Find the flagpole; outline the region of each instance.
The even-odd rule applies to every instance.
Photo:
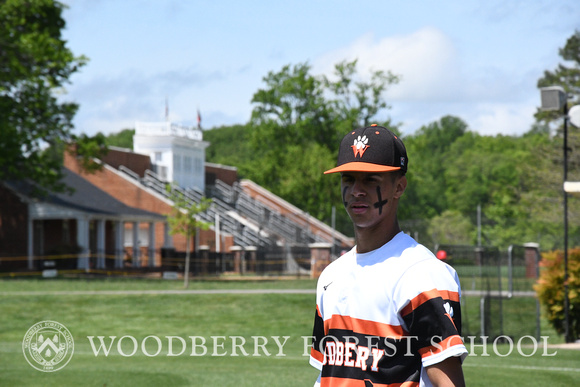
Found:
[[[166,96],[165,101],[165,120],[168,121],[169,121],[169,110],[168,99]]]
[[[197,110],[197,126],[200,131],[201,129],[201,117],[199,107]]]

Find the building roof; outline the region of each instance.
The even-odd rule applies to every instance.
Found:
[[[55,206],[77,211],[98,216],[118,218],[131,218],[131,220],[154,221],[160,221],[165,220],[165,216],[160,214],[128,206],[94,185],[77,174],[64,167],[63,170],[64,178],[60,181],[73,190],[72,193],[65,192],[61,193],[55,192],[49,192],[45,195],[35,197],[34,193],[37,186],[29,180],[25,180],[16,182],[5,182],[6,186],[21,196],[28,202],[34,203],[37,205],[44,205]]]

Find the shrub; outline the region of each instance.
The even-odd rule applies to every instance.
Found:
[[[547,318],[556,331],[561,334],[565,333],[564,316],[564,256],[563,251],[551,251],[553,252],[542,253],[542,257],[540,263],[540,276],[534,287],[540,302],[544,309]],[[580,248],[569,250],[568,259],[568,284],[570,337],[575,340],[580,336]]]

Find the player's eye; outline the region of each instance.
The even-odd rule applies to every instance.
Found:
[[[351,183],[355,180],[354,179],[352,176],[348,175],[342,175],[342,182],[345,183]]]

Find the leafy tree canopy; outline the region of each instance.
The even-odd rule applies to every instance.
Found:
[[[278,72],[271,72],[263,79],[265,87],[257,91],[251,100],[254,106],[248,132],[249,148],[252,157],[242,169],[247,177],[268,188],[318,218],[329,222],[333,206],[340,206],[342,202],[336,180],[322,175],[322,171],[336,165],[337,145],[347,131],[370,122],[380,111],[389,107],[384,99],[384,92],[389,86],[398,82],[398,78],[389,72],[373,71],[366,80],[356,72],[356,61],[348,62],[337,63],[332,77],[312,75],[310,64],[286,65]],[[338,213],[339,230],[350,226],[343,211]],[[392,127],[391,122],[376,122]]]
[[[121,131],[109,134],[106,138],[106,142],[107,146],[114,146],[129,149],[133,149],[133,137],[135,133],[135,129],[123,129]]]
[[[170,199],[173,203],[171,214],[167,218],[169,226],[169,230],[172,235],[177,234],[183,235],[186,239],[186,251],[184,275],[184,287],[188,288],[190,267],[190,258],[192,239],[199,230],[208,230],[211,224],[200,219],[199,215],[208,210],[212,203],[211,199],[203,197],[199,204],[188,199],[181,190],[176,190],[171,184],[167,184],[166,190],[170,196]]]
[[[558,333],[565,334],[564,285],[564,259],[562,251],[554,251],[542,254],[540,277],[538,281],[534,286],[539,300],[542,305],[548,320]],[[576,248],[570,251],[568,263],[568,287],[569,291],[568,295],[569,299],[569,335],[573,342],[580,337],[580,249]]]
[[[86,165],[90,166],[90,158],[105,150],[102,135],[93,137],[83,136],[77,138],[72,132],[72,120],[79,106],[73,103],[58,101],[71,75],[87,62],[84,56],[75,57],[60,34],[66,23],[62,17],[64,5],[54,0],[7,0],[0,3],[0,180],[30,178],[46,189],[63,190],[64,186],[60,183],[62,159],[55,150],[62,149],[62,144],[74,140],[81,143],[80,149]],[[83,154],[83,150],[91,153]]]
[[[568,105],[572,106],[580,103],[580,31],[576,31],[567,41],[564,47],[559,49],[559,54],[566,63],[559,64],[555,70],[551,71],[546,70],[543,77],[539,79],[537,84],[538,88],[553,86],[559,86],[563,87],[568,96]],[[539,107],[535,115],[538,122],[545,123],[549,123],[562,118],[562,112],[552,111],[542,111]]]

